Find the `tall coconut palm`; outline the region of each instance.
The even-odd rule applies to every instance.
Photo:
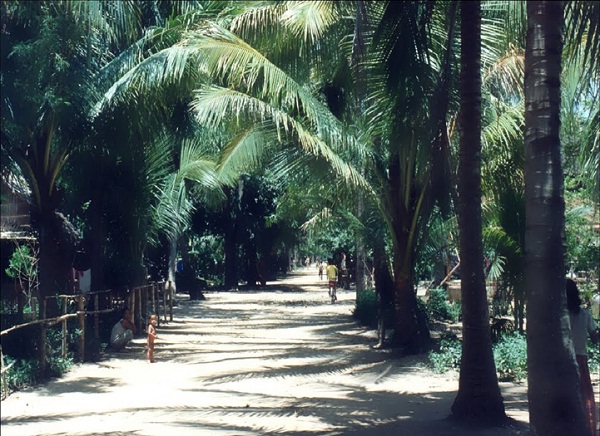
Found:
[[[577,368],[572,346],[568,346],[570,330],[565,300],[564,225],[563,171],[560,144],[560,76],[561,70],[563,14],[564,6],[562,2],[539,1],[527,3],[528,24],[525,63],[525,144],[526,148],[525,181],[526,214],[525,255],[526,265],[525,276],[527,292],[528,395],[531,430],[536,435],[589,434],[581,398],[579,394]]]
[[[461,277],[461,296],[463,319],[463,343],[460,369],[459,390],[452,407],[452,414],[459,419],[477,419],[483,422],[501,422],[506,419],[503,402],[498,383],[492,350],[483,259],[481,199],[481,41],[480,31],[481,14],[479,1],[461,3],[461,68],[460,158],[458,191],[459,195],[458,216],[460,239]]]
[[[218,175],[216,171],[216,160],[209,155],[207,148],[199,139],[201,135],[194,139],[184,140],[181,145],[180,160],[177,170],[173,172],[164,179],[161,188],[156,193],[158,200],[153,209],[155,216],[150,235],[155,246],[161,243],[161,234],[165,236],[169,243],[167,278],[176,290],[175,274],[176,270],[177,248],[179,240],[189,226],[191,215],[195,208],[195,202],[200,201],[206,204],[215,204],[223,197],[222,184],[218,179]],[[166,134],[166,140],[172,139],[171,135]],[[190,187],[189,181],[194,182]]]
[[[180,43],[160,53],[163,60],[162,77],[172,77],[187,63],[196,63],[216,85],[200,87],[192,106],[200,123],[207,126],[221,126],[229,123],[239,134],[234,135],[222,168],[235,167],[236,162],[253,162],[265,153],[269,145],[293,146],[314,157],[313,161],[328,162],[333,175],[348,186],[362,186],[366,193],[365,197],[379,207],[392,235],[394,254],[396,325],[396,342],[410,352],[419,351],[428,340],[429,335],[416,303],[413,273],[416,253],[435,201],[436,190],[444,186],[438,177],[443,175],[445,144],[444,108],[447,100],[449,71],[452,56],[446,55],[440,69],[428,54],[426,26],[430,24],[431,8],[412,4],[385,3],[375,9],[380,28],[372,63],[391,59],[392,63],[382,62],[386,69],[379,71],[379,93],[371,93],[374,109],[366,113],[378,126],[381,161],[366,171],[375,171],[371,179],[382,187],[373,190],[360,171],[341,157],[358,159],[352,162],[367,162],[366,131],[361,134],[351,129],[316,98],[310,84],[323,66],[318,63],[281,62],[289,71],[277,66],[261,52],[215,21],[200,23],[195,30],[188,32]],[[268,27],[267,33],[279,32],[283,41],[296,41],[303,35],[302,53],[313,53],[316,60],[329,53],[336,59],[341,59],[331,42],[339,43],[340,27],[332,26],[332,10],[345,7],[329,2],[291,2],[273,5],[268,14],[264,8],[253,16],[251,11],[232,21],[241,30],[244,15],[252,16],[251,25],[258,29],[257,18],[281,25]],[[268,43],[265,50],[276,59],[281,58],[281,52]],[[440,108],[432,118],[428,117],[428,107]],[[430,151],[435,151],[434,166],[429,166]],[[415,44],[399,44],[407,38],[415,39]],[[133,82],[137,74],[133,71],[126,80]],[[407,116],[412,110],[418,111],[418,116]],[[351,25],[345,35],[355,31]],[[437,80],[443,68],[443,80]],[[390,34],[391,29],[402,34]],[[257,148],[257,137],[262,145]]]

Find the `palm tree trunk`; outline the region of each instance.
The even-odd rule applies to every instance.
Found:
[[[374,243],[373,249],[374,265],[375,285],[377,297],[378,311],[377,315],[378,319],[378,335],[379,341],[376,347],[380,348],[384,346],[386,329],[389,327],[386,323],[387,315],[392,307],[393,295],[393,282],[385,249],[383,240],[378,238]]]
[[[167,280],[172,284],[174,295],[176,292],[176,281],[177,255],[177,249],[178,243],[177,238],[169,238],[168,259],[168,263]]]
[[[394,236],[396,240],[394,249],[393,270],[394,274],[393,287],[394,327],[394,335],[392,339],[392,346],[402,348],[402,352],[406,354],[417,354],[426,351],[430,344],[430,334],[425,315],[417,305],[416,290],[414,284],[414,248],[410,247],[411,236],[407,230],[406,222],[399,221],[396,225]],[[404,220],[410,220],[410,216],[404,216]]]
[[[236,218],[237,215],[234,210],[235,206],[232,206],[232,197],[233,193],[231,189],[225,189],[226,193],[229,198],[228,206],[227,207],[223,214],[225,221],[224,242],[225,270],[224,285],[226,289],[237,289],[238,285],[237,262],[237,236],[238,232]]]
[[[364,34],[368,26],[368,20],[366,5],[364,1],[356,1],[356,14],[352,58],[352,67],[354,71],[356,84],[356,92],[354,108],[354,115],[358,120],[365,111],[365,107],[367,78],[367,71],[364,65],[364,60],[366,56],[365,36]],[[356,250],[355,261],[355,279],[357,296],[366,289],[366,276],[365,272],[366,258],[366,251],[363,232],[357,231],[355,238],[355,246]],[[361,221],[364,211],[364,202],[363,193],[359,192],[357,198],[357,218]],[[365,172],[363,163],[360,170],[363,177]]]
[[[90,253],[91,275],[91,283],[90,288],[92,292],[103,290],[105,289],[104,267],[104,246],[106,238],[105,226],[103,218],[103,205],[104,199],[102,182],[103,176],[103,172],[102,165],[100,164],[96,175],[92,184],[92,198],[89,211],[91,247]]]
[[[558,1],[527,1],[527,34],[525,60],[525,143],[526,151],[525,174],[526,223],[525,246],[525,279],[527,292],[528,398],[532,435],[590,435],[580,397],[577,369],[573,348],[569,344],[570,327],[566,307],[564,249],[565,213],[560,137],[560,81],[562,46],[563,3]]]
[[[480,73],[481,61],[481,22],[479,1],[461,2],[461,55],[462,59],[461,82],[460,159],[458,191],[459,195],[458,214],[460,238],[461,278],[461,295],[463,319],[463,339],[459,386],[459,390],[452,407],[452,415],[461,420],[476,420],[485,423],[499,423],[506,419],[503,402],[498,383],[492,348],[484,270],[482,235],[481,196],[481,77]]]

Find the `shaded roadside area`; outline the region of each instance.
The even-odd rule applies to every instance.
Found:
[[[127,352],[104,354],[99,362],[80,365],[65,376],[35,389],[14,393],[1,404],[1,435],[249,435],[272,434],[307,435],[477,435],[492,436],[528,434],[526,386],[502,382],[506,410],[513,421],[503,428],[476,428],[462,427],[446,420],[458,387],[456,374],[436,375],[424,367],[425,356],[397,359],[386,352],[371,349],[376,342],[375,333],[357,326],[351,316],[354,305],[354,291],[339,291],[337,304],[329,304],[325,284],[312,269],[299,271],[258,291],[206,293],[206,301],[191,301],[181,295],[174,312],[174,321],[159,326],[154,365],[146,362],[144,354],[145,338],[137,338]]]

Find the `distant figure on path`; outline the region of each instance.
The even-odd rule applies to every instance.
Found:
[[[338,274],[338,269],[335,265],[331,257],[328,261],[327,271],[328,283],[328,291],[331,298],[332,303],[337,300],[336,293],[337,282]]]
[[[155,339],[157,338],[156,328],[157,320],[157,315],[152,314],[149,319],[149,324],[147,330],[148,339],[147,342],[147,358],[150,363],[154,363],[154,358],[153,356]]]
[[[324,267],[324,263],[320,261],[319,260],[318,266],[318,270],[319,278],[321,281],[323,277]]]
[[[129,310],[126,306],[122,311],[122,317],[112,328],[110,339],[110,345],[113,350],[120,351],[133,339],[136,329],[131,320],[131,315]]]
[[[345,252],[342,252],[341,255],[340,267],[339,276],[339,286],[343,288],[344,289],[349,289],[349,277],[346,260],[346,256]]]
[[[586,346],[588,333],[594,345],[598,343],[598,334],[596,330],[596,325],[589,311],[585,308],[581,306],[581,301],[576,283],[571,279],[567,279],[566,284],[567,306],[570,320],[572,339],[579,372],[582,400],[583,398],[586,413],[591,431],[590,434],[596,434],[596,423],[597,421],[594,394],[588,364],[588,356]]]

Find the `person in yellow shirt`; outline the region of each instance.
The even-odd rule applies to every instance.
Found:
[[[331,301],[333,304],[337,300],[336,293],[337,281],[338,273],[338,269],[334,263],[333,264],[333,259],[329,258],[328,261],[328,265],[326,270],[328,279],[328,290]]]

